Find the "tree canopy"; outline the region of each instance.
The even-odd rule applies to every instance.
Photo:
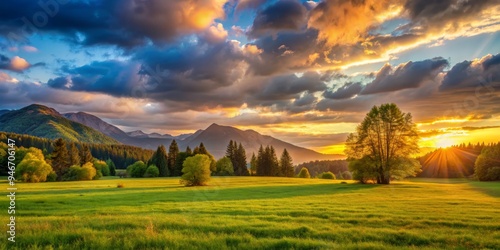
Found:
[[[191,157],[186,158],[183,164],[182,172],[184,173],[181,178],[181,184],[188,186],[196,186],[205,185],[210,179],[210,173],[211,175],[210,169],[211,161],[210,157],[204,154],[198,154]]]
[[[389,184],[391,179],[398,179],[416,175],[421,169],[420,163],[415,159],[410,156],[419,152],[418,143],[419,139],[416,128],[410,113],[404,113],[393,103],[379,106],[374,106],[361,123],[356,129],[356,133],[352,133],[348,136],[345,153],[348,157],[349,165],[350,169],[353,173],[353,177],[361,182],[374,181],[379,184]]]

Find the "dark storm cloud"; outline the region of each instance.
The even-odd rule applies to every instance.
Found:
[[[435,59],[413,62],[411,61],[407,63],[400,65],[395,68],[388,64],[383,67],[376,75],[374,80],[365,87],[360,93],[364,95],[385,92],[390,92],[408,88],[417,88],[422,85],[423,82],[432,80],[448,65],[448,61],[442,58],[433,58]]]
[[[83,1],[64,1],[64,4],[59,4],[54,1],[39,1],[43,4],[35,4],[30,0],[0,1],[0,7],[2,14],[0,18],[0,34],[9,37],[25,36],[38,32],[55,32],[64,36],[70,41],[78,44],[89,45],[97,45],[102,44],[119,46],[129,48],[145,44],[150,41],[161,44],[171,41],[178,36],[202,31],[210,25],[214,19],[224,16],[223,5],[225,1],[216,0],[200,1],[195,0],[191,1],[131,0],[115,0],[99,1],[95,0]]]
[[[143,82],[138,74],[139,70],[138,66],[136,65],[125,62],[112,60],[113,61],[94,62],[80,67],[72,68],[67,67],[62,70],[69,75],[51,79],[46,83],[52,88],[76,91],[96,92],[103,93],[119,97],[124,96],[130,96],[133,92],[133,87],[138,85]]]
[[[302,76],[300,77],[294,74],[279,76],[270,79],[263,87],[264,88],[255,94],[256,100],[288,100],[292,98],[298,98],[298,94],[306,91],[312,93],[320,91],[324,91],[326,89],[326,85],[323,79],[321,79],[322,75],[315,72],[307,72]]]
[[[455,65],[446,75],[440,87],[441,92],[453,89],[473,88],[486,85],[491,87],[500,81],[500,54],[494,55],[494,56],[490,55],[486,56],[479,60],[473,61],[464,61]]]
[[[487,70],[491,67],[500,64],[500,54],[499,54],[492,56],[492,57],[485,60],[484,61],[482,64],[484,70]]]
[[[346,99],[351,98],[357,95],[362,89],[363,88],[361,83],[358,82],[354,83],[350,82],[348,83],[347,83],[341,87],[334,91],[330,90],[328,90],[323,93],[323,97],[330,99]]]
[[[269,6],[263,10],[258,12],[254,20],[251,28],[249,34],[252,37],[257,37],[264,34],[274,34],[277,32],[285,30],[300,30],[305,24],[307,11],[305,7],[297,1],[291,0],[283,0]]]
[[[159,83],[159,88],[155,91],[166,91],[179,89],[187,91],[205,91],[232,84],[243,76],[245,72],[240,68],[241,64],[246,58],[238,44],[230,41],[207,46],[199,43],[187,44],[183,46],[174,46],[169,48],[159,49],[155,47],[148,47],[141,50],[135,55],[135,59],[141,62],[150,69],[158,71],[154,72],[143,70],[141,72],[148,75],[161,74],[160,78],[151,78]]]

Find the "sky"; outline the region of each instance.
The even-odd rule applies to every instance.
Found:
[[[214,123],[249,129],[325,153],[341,153],[348,133],[352,133],[372,106],[391,102],[397,104],[404,112],[412,114],[421,134],[421,147],[427,149],[450,146],[454,144],[500,141],[500,4],[495,0],[323,0],[309,1],[287,0],[188,0],[172,1],[150,0],[41,0],[0,1],[0,109],[16,109],[35,103],[51,106],[62,113],[80,111],[94,114],[125,131],[138,130],[173,134],[190,133]]]

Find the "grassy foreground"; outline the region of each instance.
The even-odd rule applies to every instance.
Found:
[[[18,183],[16,216],[17,220],[17,235],[15,244],[8,242],[6,234],[0,245],[1,249],[345,249],[497,249],[500,245],[500,183],[484,183],[461,181],[448,182],[427,180],[400,182],[384,186],[355,184],[329,180],[252,177],[213,178],[210,186],[189,188],[180,186],[178,178],[134,179],[107,179],[96,181],[28,184]],[[1,215],[2,222],[8,222],[6,209]],[[2,207],[8,207],[5,196],[2,200]],[[125,188],[117,188],[117,183],[123,183]]]

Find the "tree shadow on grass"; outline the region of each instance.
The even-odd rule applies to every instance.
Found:
[[[479,191],[483,193],[496,198],[500,197],[500,181],[484,182],[475,181],[473,182],[469,182],[469,185],[473,187],[474,189]]]

